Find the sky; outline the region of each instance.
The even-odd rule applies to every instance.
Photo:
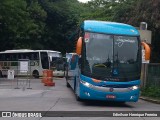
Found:
[[[84,3],[85,3],[89,1],[92,1],[90,0],[77,0]]]

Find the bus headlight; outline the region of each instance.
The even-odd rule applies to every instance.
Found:
[[[139,88],[139,86],[138,85],[134,85],[136,86],[129,87],[129,89],[134,90],[140,89]]]
[[[84,86],[88,87],[92,87],[93,85],[89,83],[82,80],[80,80],[80,84],[81,82]]]

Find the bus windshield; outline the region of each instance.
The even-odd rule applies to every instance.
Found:
[[[90,33],[86,32],[85,35],[83,45],[84,45],[83,49],[82,58],[83,65],[82,66],[82,73],[87,76],[98,79],[109,81],[126,81],[138,79],[140,78],[140,71],[141,67],[140,64],[141,60],[139,56],[140,56],[139,41],[138,37],[128,36],[111,35],[95,33]]]
[[[52,60],[50,64],[51,64],[51,69],[54,70],[61,71],[59,70],[64,70],[64,66],[65,62],[62,57],[52,57]]]

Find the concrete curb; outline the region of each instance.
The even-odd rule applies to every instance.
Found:
[[[160,104],[160,100],[148,97],[140,96],[140,99],[154,103],[159,104]]]

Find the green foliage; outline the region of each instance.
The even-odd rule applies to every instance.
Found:
[[[1,29],[0,36],[1,50],[9,49],[26,48],[32,48],[32,46],[36,46],[37,41],[43,32],[44,25],[43,21],[45,20],[46,15],[45,11],[42,10],[40,5],[39,5],[37,0],[32,1],[29,6],[25,0],[6,0],[8,1],[3,0],[0,5],[0,15]]]
[[[146,0],[92,0],[87,3],[80,3],[76,0],[1,0],[0,5],[0,51],[10,49],[26,48],[35,49],[45,49],[58,50],[64,52],[62,53],[68,52],[72,52],[75,44],[71,41],[68,40],[73,33],[81,22],[88,19],[89,19],[120,22],[124,23],[128,23],[134,26],[139,26],[139,23],[143,21],[147,22],[149,25],[149,27],[153,32],[154,37],[155,35],[155,39],[159,39],[160,33],[160,28],[159,13],[160,9],[159,4],[160,4],[158,0],[154,0],[150,1]],[[154,46],[153,50],[160,50],[159,42],[153,41]],[[155,52],[154,51],[155,55],[160,54],[160,52]]]
[[[137,2],[137,0],[125,0],[127,1],[124,0],[118,3],[114,4],[113,11],[114,11],[113,20],[118,22],[127,23],[129,21],[133,14],[132,15],[132,11],[133,11],[135,6]]]
[[[76,5],[78,2],[74,0],[50,0],[46,1],[41,1],[41,4],[43,8],[47,13],[46,25],[43,38],[45,40],[43,41],[42,42],[44,46],[45,44],[44,49],[52,49],[62,51],[64,54],[68,48],[71,52],[71,46],[68,47],[67,45],[69,41],[67,39],[70,34],[76,29],[78,16],[78,11],[77,7],[79,7]]]
[[[88,4],[82,5],[85,7],[84,12],[81,13],[81,21],[87,19],[101,20],[110,21],[112,20],[112,9],[110,7],[112,3],[105,0],[96,0],[88,2]]]
[[[154,62],[159,63],[160,59],[159,54],[160,56],[160,40],[159,42],[160,34],[160,20],[159,22],[160,14],[159,15],[160,7],[160,1],[158,0],[140,0],[136,2],[136,5],[135,5],[133,10],[131,11],[130,12],[131,16],[129,20],[126,22],[135,26],[139,26],[140,22],[147,22],[148,24],[148,29],[152,31],[152,47],[151,62]]]
[[[82,17],[86,19],[88,19],[103,20],[108,21],[113,21],[125,23],[129,20],[132,14],[130,14],[132,10],[133,10],[135,5],[137,2],[137,0],[118,0],[120,1],[114,0],[93,0],[89,2],[87,2],[89,3],[84,5],[84,6],[86,10],[84,11],[86,12],[82,12]]]
[[[142,91],[142,96],[153,97],[151,98],[156,98],[160,99],[160,88],[159,87],[151,86],[149,87],[143,88]]]

